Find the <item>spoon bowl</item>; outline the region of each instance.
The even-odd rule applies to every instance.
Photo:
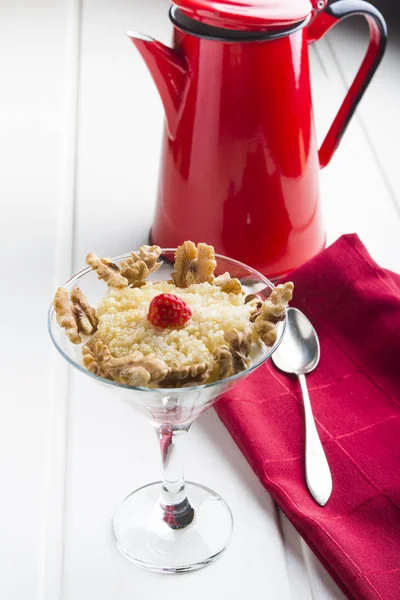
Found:
[[[287,329],[283,341],[272,356],[272,360],[279,370],[291,374],[308,373],[315,369],[319,362],[320,356],[320,348],[317,334],[311,323],[303,313],[295,308],[288,308],[287,313]]]

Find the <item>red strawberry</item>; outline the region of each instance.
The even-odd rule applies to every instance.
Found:
[[[147,317],[152,324],[163,328],[172,327],[181,327],[191,318],[192,312],[189,306],[184,301],[184,300],[172,294],[159,294],[153,298],[150,304],[149,311]]]

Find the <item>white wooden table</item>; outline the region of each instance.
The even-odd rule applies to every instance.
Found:
[[[0,150],[1,246],[4,272],[0,300],[2,318],[0,428],[0,597],[5,600],[124,600],[160,598],[222,599],[261,598],[276,600],[340,599],[344,597],[271,500],[212,409],[193,427],[187,455],[187,477],[216,489],[230,504],[235,518],[235,537],[225,556],[208,568],[185,576],[167,577],[144,572],[127,562],[112,545],[110,520],[115,507],[131,490],[159,477],[157,445],[146,422],[82,375],[67,368],[52,347],[46,331],[46,313],[56,285],[84,266],[84,256],[92,250],[101,255],[116,255],[145,243],[153,214],[163,113],[155,88],[137,52],[124,35],[125,29],[140,29],[169,43],[168,0],[0,0]],[[320,175],[329,243],[345,232],[357,231],[375,259],[400,272],[400,187],[398,149],[400,134],[400,50],[393,41],[384,63],[331,165]],[[319,137],[325,132],[365,46],[365,33],[344,26],[331,34],[312,51],[314,97]]]

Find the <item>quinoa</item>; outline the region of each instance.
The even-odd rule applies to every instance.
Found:
[[[182,289],[166,281],[159,282],[148,282],[140,288],[110,289],[102,299],[97,310],[97,315],[99,320],[98,335],[103,342],[107,344],[112,355],[117,358],[123,357],[135,351],[140,351],[144,356],[151,353],[164,360],[169,367],[179,367],[198,363],[210,358],[216,348],[225,345],[224,334],[234,328],[240,331],[249,326],[249,318],[252,308],[249,304],[244,304],[244,294],[228,294],[208,283],[193,284],[187,288]],[[182,298],[192,310],[192,317],[183,327],[163,329],[152,325],[147,318],[150,302],[157,295],[163,293],[171,293]]]

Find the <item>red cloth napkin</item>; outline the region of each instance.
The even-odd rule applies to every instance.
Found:
[[[300,389],[296,380],[277,372],[270,360],[231,391],[216,405],[216,410],[261,481],[344,592],[350,599],[375,600],[400,600],[400,276],[381,268],[373,261],[356,235],[347,235],[290,275],[296,286],[293,304],[308,316],[318,332],[321,346],[321,360],[318,367],[307,379],[316,422],[332,472],[333,482],[332,496],[324,508],[318,507],[306,489],[304,473],[304,422]]]

